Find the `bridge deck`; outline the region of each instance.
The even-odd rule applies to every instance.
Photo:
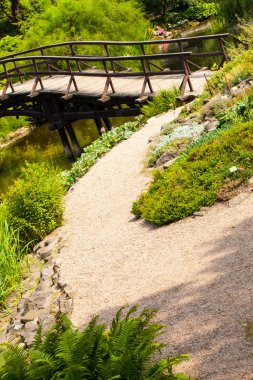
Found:
[[[141,91],[143,83],[143,76],[138,77],[132,77],[118,78],[116,77],[112,79],[116,92],[117,96],[123,95],[128,96],[134,96],[138,97]],[[78,94],[82,95],[99,96],[103,93],[106,78],[102,77],[88,77],[76,76],[75,78],[78,88]],[[67,89],[70,78],[70,76],[64,75],[56,75],[52,77],[42,77],[44,90],[39,90],[40,86],[38,85],[37,90],[45,92],[58,93],[65,94]],[[156,93],[163,89],[170,89],[175,85],[180,86],[184,75],[178,74],[173,75],[166,75],[152,76],[151,81],[153,87],[154,93]],[[203,91],[203,87],[205,82],[205,76],[210,76],[213,72],[209,70],[199,70],[191,73],[191,80],[195,94],[199,94]],[[15,92],[13,94],[10,87],[6,93],[13,96],[21,94],[30,94],[34,82],[34,78],[23,83],[14,84],[14,88]],[[151,95],[147,86],[146,90],[146,94]],[[189,93],[189,89],[187,85],[185,94]],[[0,90],[0,97],[1,95],[3,90]],[[74,87],[72,87],[73,93],[74,91]]]

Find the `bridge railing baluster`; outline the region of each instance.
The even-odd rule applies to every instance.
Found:
[[[112,56],[110,54],[110,52],[107,44],[104,44],[104,48],[107,56],[108,57]],[[110,62],[112,70],[115,74],[116,70],[115,67],[115,63],[112,61]]]
[[[73,44],[69,43],[71,44],[69,44],[71,53],[72,56],[76,56],[76,53],[73,47]],[[82,71],[80,63],[80,61],[76,61],[77,68],[80,73]]]
[[[48,71],[52,71],[51,70],[49,63],[45,61],[46,66]],[[42,47],[40,50],[42,56],[46,55],[45,54],[44,50]],[[48,75],[51,77],[52,77],[52,75]]]

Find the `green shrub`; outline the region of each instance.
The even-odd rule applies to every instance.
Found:
[[[208,3],[204,2],[200,2],[199,0],[196,2],[194,1],[192,5],[190,5],[188,9],[184,12],[184,17],[190,20],[203,20],[207,18],[212,16],[217,15],[217,6],[214,2]]]
[[[27,118],[23,117],[21,117],[18,119],[17,119],[13,117],[3,117],[5,118],[0,118],[0,139],[3,138],[4,138],[11,132],[13,132],[20,128],[24,126],[28,126],[30,123]]]
[[[150,222],[155,224],[160,225],[184,218],[198,210],[203,206],[211,205],[223,194],[221,199],[226,199],[233,190],[253,175],[253,169],[252,165],[253,155],[253,143],[252,138],[253,126],[253,122],[248,122],[223,130],[217,130],[192,144],[186,152],[182,154],[176,162],[165,171],[155,173],[154,179],[147,192],[142,194],[139,198],[133,205],[132,211],[136,216],[140,216]]]
[[[173,87],[172,89],[168,90],[163,90],[156,95],[155,95],[153,99],[143,106],[141,110],[144,115],[148,118],[155,116],[159,114],[167,111],[170,109],[175,109],[177,106],[177,97],[180,96],[180,89],[177,87]]]
[[[242,18],[249,19],[253,14],[253,0],[216,0],[220,7],[221,12],[225,19],[234,22],[238,20],[238,18]]]
[[[3,203],[0,207],[0,269],[0,307],[2,307],[6,298],[10,293],[16,289],[21,280],[21,261],[23,257],[24,253],[24,248],[21,243],[19,237],[19,231],[10,228],[6,219],[6,213]]]
[[[84,175],[88,171],[91,166],[93,166],[97,159],[101,157],[113,147],[121,141],[129,138],[132,134],[134,132],[138,130],[140,126],[140,118],[139,121],[128,122],[104,134],[98,139],[88,146],[84,148],[84,152],[79,159],[75,162],[70,170],[62,172],[61,179],[63,186],[68,188],[76,179]]]
[[[97,318],[93,319],[87,327],[81,331],[74,329],[67,318],[60,316],[57,324],[50,329],[46,334],[42,334],[41,328],[39,328],[32,349],[22,349],[18,345],[14,346],[7,344],[6,347],[2,346],[2,354],[0,358],[0,378],[24,380],[76,379],[107,380],[111,379],[134,380],[154,379],[183,380],[190,379],[183,374],[173,374],[172,366],[186,359],[188,355],[182,355],[159,360],[153,360],[154,354],[159,354],[164,345],[156,342],[156,338],[164,332],[164,326],[153,321],[156,312],[145,309],[139,315],[133,316],[137,307],[132,307],[124,318],[120,309],[113,321],[110,330],[106,330],[105,324],[99,324]]]
[[[16,180],[14,184],[9,190],[4,199],[6,205],[8,222],[14,229],[18,228],[21,236],[25,243],[40,240],[61,224],[63,211],[62,201],[64,190],[57,170],[44,164],[37,164],[26,164],[26,166],[22,171],[20,178]]]
[[[248,77],[252,74],[253,70],[253,51],[251,48],[250,50],[244,51],[239,54],[233,58],[230,62],[226,63],[222,68],[209,78],[209,83],[212,89],[212,93],[218,93],[220,92],[229,85],[230,87],[234,85],[239,83],[243,79]],[[208,87],[205,88],[208,90]]]

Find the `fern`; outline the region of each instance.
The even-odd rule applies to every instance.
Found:
[[[92,380],[140,380],[165,379],[172,380],[179,379],[184,380],[188,378],[183,374],[173,374],[172,366],[186,359],[185,355],[167,358],[153,363],[153,356],[161,351],[163,344],[156,342],[156,338],[163,333],[165,326],[160,323],[154,322],[156,311],[145,309],[137,315],[137,306],[133,306],[123,317],[124,307],[119,310],[112,322],[110,330],[106,331],[105,325],[98,322],[98,318],[94,318],[85,329],[81,331],[74,329],[70,321],[65,316],[59,316],[58,321],[49,331],[43,333],[40,325],[35,338],[32,349],[22,349],[17,346],[8,345],[3,348],[2,361],[0,359],[0,379],[17,380],[56,380],[60,379],[71,380],[81,379]]]

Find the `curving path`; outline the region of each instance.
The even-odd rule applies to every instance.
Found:
[[[191,218],[160,228],[153,227],[140,220],[136,221],[130,213],[132,203],[150,180],[148,173],[143,170],[148,138],[152,135],[159,132],[162,122],[172,120],[175,116],[175,112],[171,112],[152,121],[128,140],[121,143],[99,161],[74,187],[67,195],[64,232],[65,236],[64,244],[58,257],[63,277],[74,289],[74,305],[72,320],[77,326],[87,323],[93,314],[100,314],[102,320],[108,321],[123,304],[138,304],[145,306],[159,308],[158,319],[172,326],[163,337],[163,341],[171,343],[166,353],[190,353],[191,360],[180,367],[189,374],[204,380],[229,380],[250,379],[253,374],[253,346],[246,340],[241,325],[247,320],[253,317],[253,278],[252,274],[253,254],[253,194],[248,188],[228,204],[219,204],[205,211],[202,217]]]

